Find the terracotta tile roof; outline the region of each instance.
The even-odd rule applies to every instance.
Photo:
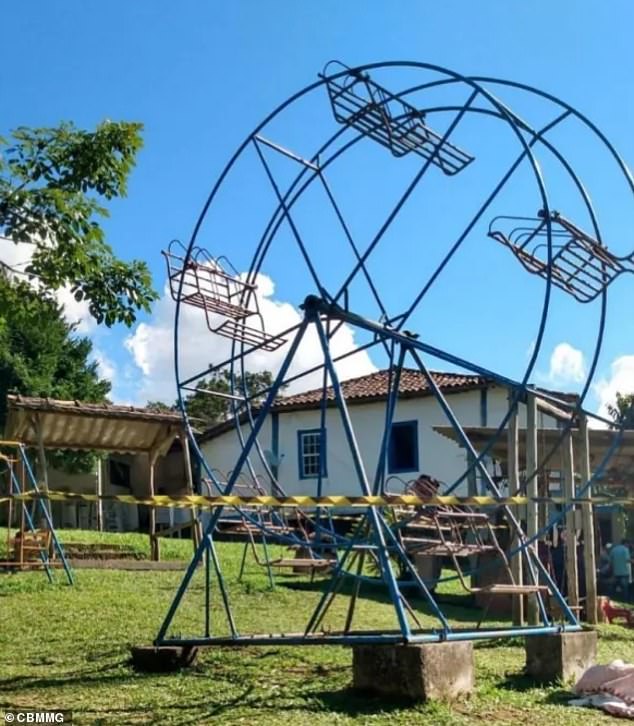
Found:
[[[341,383],[344,395],[347,401],[363,402],[386,398],[388,393],[389,379],[389,370],[382,370],[374,373],[347,380]],[[490,381],[483,376],[438,372],[432,372],[433,377],[439,387],[443,392],[477,388],[487,385]],[[412,397],[429,394],[430,390],[424,375],[417,369],[403,369],[399,387],[401,397]],[[322,387],[313,390],[289,396],[282,396],[277,399],[274,406],[275,410],[310,408],[319,404],[322,399]],[[329,401],[334,401],[334,391],[330,386],[327,390],[327,397]]]
[[[389,370],[384,370],[374,373],[347,380],[341,383],[347,402],[362,403],[387,398]],[[443,392],[466,390],[481,388],[493,382],[483,376],[436,372],[432,372],[433,377]],[[272,407],[273,411],[301,410],[315,408],[320,405],[322,398],[322,388],[287,396],[279,396]],[[416,369],[403,369],[401,377],[400,394],[402,398],[430,395],[430,390],[422,373]],[[235,427],[235,419],[230,419],[213,425],[199,436],[199,443],[211,439]],[[331,387],[327,389],[328,401],[334,401],[334,393]],[[245,413],[240,416],[240,424],[244,423],[249,419]],[[255,406],[253,410],[254,415],[258,410]]]

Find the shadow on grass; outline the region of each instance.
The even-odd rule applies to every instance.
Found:
[[[18,690],[23,691],[29,690],[54,689],[66,686],[83,685],[102,685],[115,684],[119,682],[129,682],[132,677],[142,678],[154,674],[132,674],[129,668],[129,658],[92,669],[82,669],[78,671],[72,671],[56,677],[28,676],[19,676],[0,680],[0,693]]]
[[[503,690],[507,690],[521,693],[541,688],[541,684],[537,683],[534,678],[522,672],[519,673],[507,674],[504,680],[497,683],[497,687]]]
[[[309,691],[296,695],[290,703],[288,697],[252,696],[252,688],[248,688],[238,696],[220,703],[202,702],[167,706],[168,709],[178,708],[182,714],[182,718],[173,723],[177,726],[187,726],[191,724],[206,723],[215,718],[220,719],[231,711],[239,710],[239,714],[246,722],[257,714],[261,716],[265,713],[276,714],[290,710],[307,714],[331,713],[335,718],[342,715],[354,718],[398,711],[412,707],[416,703],[409,699],[400,699],[375,696],[349,688],[343,688],[339,690]]]
[[[543,702],[547,704],[556,705],[565,705],[575,696],[570,690],[566,690],[560,687],[556,690],[549,692],[548,695],[544,698]]]
[[[565,705],[574,695],[570,690],[566,690],[560,682],[544,683],[538,682],[530,676],[524,673],[518,673],[516,674],[508,674],[504,680],[496,684],[498,689],[523,693],[536,690],[548,689],[548,693],[543,699],[543,704],[558,705]]]
[[[446,593],[435,593],[435,599],[443,613],[449,620],[476,625],[480,620],[482,613],[482,609],[475,606],[473,595],[466,593],[462,594]],[[375,584],[364,584],[361,588],[359,598],[370,600],[380,604],[391,604],[386,585],[378,580]],[[326,588],[329,580],[302,581],[278,580],[276,585],[297,592],[323,592]],[[428,603],[420,595],[415,595],[416,587],[401,587],[411,606],[422,613],[433,617],[434,613]],[[487,615],[481,622],[481,626],[489,624],[499,625],[501,621],[499,617]],[[339,591],[340,595],[351,597],[353,589],[352,583],[345,583]]]
[[[357,690],[350,687],[336,690],[316,691],[303,694],[306,698],[312,699],[322,706],[318,708],[310,707],[310,704],[305,704],[301,710],[326,710],[334,713],[343,714],[353,717],[400,710],[414,706],[417,702],[412,699],[392,697]]]
[[[395,698],[374,695],[344,687],[337,690],[326,690],[304,691],[293,694],[292,700],[286,695],[254,695],[254,686],[248,686],[238,694],[226,699],[215,699],[208,696],[193,700],[184,699],[150,708],[145,704],[97,709],[88,706],[73,706],[74,714],[94,718],[97,724],[103,719],[124,719],[128,715],[143,713],[157,721],[161,721],[161,714],[170,713],[170,723],[179,726],[220,721],[230,712],[247,719],[267,713],[277,714],[285,710],[299,711],[308,715],[329,712],[334,716],[343,715],[354,718],[376,714],[383,714],[410,708],[416,704],[411,699]],[[39,688],[54,687],[81,682],[109,684],[119,679],[98,678],[86,679],[85,671],[74,678],[52,679],[41,679],[36,682]],[[13,680],[13,685],[21,689],[28,688],[30,684],[23,682],[29,679]],[[12,702],[0,700],[0,708],[11,708],[15,706]],[[129,682],[130,673],[122,674],[121,679]]]
[[[206,697],[193,701],[180,700],[171,704],[163,704],[153,709],[144,704],[136,706],[113,707],[97,710],[88,706],[83,707],[74,705],[72,709],[75,716],[81,715],[95,717],[95,723],[102,723],[104,718],[110,719],[116,718],[118,722],[124,722],[125,716],[142,713],[147,717],[153,716],[155,721],[159,721],[158,717],[161,713],[177,711],[183,716],[178,720],[169,720],[175,726],[184,726],[206,722],[211,718],[222,714],[243,705],[256,705],[259,699],[249,700],[253,688],[249,687],[235,697],[215,705]],[[13,703],[0,701],[0,708],[9,709],[16,707]]]

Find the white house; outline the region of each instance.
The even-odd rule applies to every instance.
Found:
[[[266,419],[258,438],[262,457],[254,449],[249,461],[264,488],[270,491],[270,478],[262,461],[263,457],[276,473],[279,484],[286,494],[316,494],[321,454],[322,468],[321,495],[362,494],[338,406],[334,403],[333,390],[328,388],[324,435],[320,431],[322,388],[279,398]],[[386,465],[387,489],[401,492],[405,483],[425,473],[451,485],[467,468],[467,451],[434,430],[434,426],[446,426],[449,421],[419,370],[404,369],[401,376],[400,391],[394,417]],[[389,375],[386,370],[344,381],[342,385],[356,439],[369,480],[374,480],[385,423]],[[509,390],[481,376],[434,372],[433,376],[461,426],[498,426],[508,411]],[[219,479],[225,480],[234,468],[242,448],[234,421],[227,421],[208,430],[199,440],[201,451]],[[556,421],[539,412],[538,427],[556,427]],[[468,494],[469,486],[466,478],[456,490],[456,494]],[[251,428],[248,421],[241,424],[242,436],[246,439]],[[520,405],[519,425],[524,426],[525,410]],[[472,480],[470,489],[480,488],[483,483]],[[248,481],[248,470],[245,465],[243,483]]]

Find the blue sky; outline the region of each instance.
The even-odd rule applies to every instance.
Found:
[[[585,0],[550,2],[301,2],[165,2],[161,0],[97,3],[25,1],[3,5],[2,134],[18,125],[45,126],[67,119],[87,128],[106,118],[142,121],[145,144],[130,183],[128,198],[112,204],[107,229],[110,242],[120,256],[146,259],[161,292],[166,278],[160,251],[173,238],[187,239],[212,183],[235,148],[268,112],[294,92],[313,81],[326,62],[334,57],[352,65],[388,60],[415,60],[445,66],[465,74],[502,77],[523,82],[559,96],[590,117],[605,132],[627,162],[634,163],[634,93],[630,61],[634,6],[625,0],[602,4]],[[533,340],[544,287],[521,271],[516,261],[482,233],[470,242],[412,325],[423,339],[509,375],[521,378]],[[485,125],[466,134],[476,158],[472,169],[452,179],[429,173],[374,263],[373,275],[394,310],[419,288],[427,267],[442,254],[510,156],[518,151],[495,125]],[[164,299],[139,328],[103,330],[85,324],[106,372],[114,377],[114,398],[139,403],[149,398],[174,399],[169,340],[171,307]],[[333,172],[333,187],[341,198],[358,240],[366,244],[416,169],[415,159],[396,160],[368,141]],[[273,200],[270,188],[251,158],[236,170],[203,239],[216,254],[227,253],[241,271],[248,264],[255,240]],[[598,318],[597,306],[578,306],[561,294],[557,296],[534,379],[557,388],[578,388],[592,353]],[[552,137],[570,156],[596,202],[606,243],[622,254],[634,250],[633,204],[591,140],[571,125]],[[590,403],[595,409],[618,389],[634,385],[634,278],[621,278],[610,291],[606,338]],[[285,252],[294,244],[286,228],[262,270],[276,286],[265,302],[266,317],[293,320],[294,309],[309,291],[297,257]],[[336,130],[323,96],[298,107],[265,131],[276,141],[302,154],[311,154],[317,141]],[[335,281],[350,262],[316,192],[297,213],[323,275]],[[193,368],[217,359],[225,349],[195,321],[183,342],[184,356]],[[532,180],[521,174],[504,202],[510,214],[534,214],[536,195]],[[574,209],[569,190],[555,167],[543,164],[554,208]],[[548,109],[514,93],[504,99],[535,122],[552,117]],[[290,177],[292,163],[270,158],[281,183]],[[359,290],[355,301],[363,313],[374,315],[367,291]],[[411,76],[386,73],[380,80],[404,88]],[[346,376],[368,369],[368,359],[346,369]]]

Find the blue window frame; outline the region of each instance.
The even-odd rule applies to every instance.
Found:
[[[299,479],[307,479],[318,478],[321,470],[321,477],[327,477],[326,456],[326,430],[318,429],[298,430],[298,452],[299,474]]]
[[[394,473],[417,472],[419,468],[418,435],[418,420],[395,422],[392,425],[388,447],[388,469],[389,473]]]

